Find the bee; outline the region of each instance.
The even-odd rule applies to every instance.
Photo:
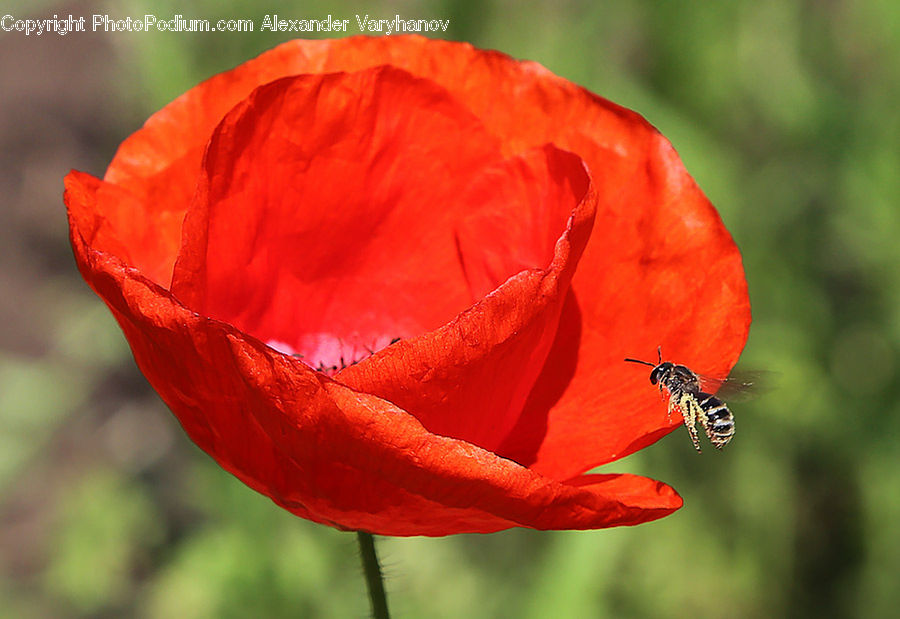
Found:
[[[658,360],[656,364],[626,357],[625,361],[651,366],[650,381],[653,385],[658,385],[661,393],[668,392],[668,414],[670,418],[676,409],[681,412],[695,449],[700,453],[701,448],[696,427],[697,421],[702,426],[709,440],[715,448],[720,450],[733,438],[735,431],[734,417],[724,402],[704,389],[717,390],[725,381],[699,375],[684,365],[679,365],[668,361],[662,362],[661,347],[658,347]],[[751,383],[742,383],[734,387],[735,392],[749,387]]]

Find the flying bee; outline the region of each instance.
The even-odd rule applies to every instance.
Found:
[[[734,437],[735,427],[733,415],[723,401],[704,389],[715,391],[729,380],[720,380],[700,375],[683,365],[679,365],[669,361],[663,362],[661,356],[661,347],[658,347],[658,364],[626,357],[625,361],[651,366],[650,381],[653,385],[658,385],[661,393],[668,392],[668,414],[670,419],[676,409],[681,412],[695,449],[701,452],[696,425],[699,421],[708,438],[715,448],[720,450]],[[750,383],[732,383],[730,390],[737,392],[749,387]]]

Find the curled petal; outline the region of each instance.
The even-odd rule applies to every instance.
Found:
[[[322,334],[368,342],[384,333],[405,337],[441,326],[473,302],[464,277],[454,236],[455,223],[477,209],[479,203],[459,199],[460,186],[500,157],[496,141],[484,131],[479,121],[438,87],[388,66],[352,74],[308,75],[281,79],[261,87],[228,114],[212,136],[194,201],[185,221],[184,238],[171,290],[195,311],[223,320],[265,341],[280,342],[316,361],[315,346]]]
[[[458,43],[403,36],[290,42],[194,88],[155,115],[121,146],[102,181],[74,171],[66,180],[71,236],[80,270],[119,320],[142,370],[199,446],[242,480],[300,516],[337,526],[401,535],[491,531],[517,525],[539,528],[590,528],[647,521],[679,508],[678,496],[664,484],[630,476],[580,474],[649,444],[676,427],[643,368],[622,362],[625,356],[654,360],[656,352],[705,374],[724,377],[745,343],[751,315],[740,255],[715,211],[685,170],[670,144],[642,118],[554,75],[539,65]],[[382,348],[395,337],[404,338],[329,378],[308,367],[341,363],[346,352]],[[268,222],[247,206],[265,204]],[[416,133],[416,127],[441,134],[438,141]]]
[[[535,63],[517,61],[501,53],[481,51],[468,45],[409,36],[389,40],[382,38],[345,40],[324,46],[295,41],[284,45],[301,48],[310,65],[326,70],[355,70],[385,62],[441,85],[478,117],[489,132],[499,138],[505,153],[514,153],[549,142],[578,154],[587,163],[598,195],[596,219],[590,241],[573,283],[581,325],[565,324],[521,418],[499,452],[554,477],[565,478],[624,456],[654,441],[679,425],[667,419],[665,405],[647,384],[647,375],[620,361],[625,357],[652,356],[660,344],[666,356],[706,374],[724,376],[737,360],[750,328],[750,305],[739,251],[712,206],[691,178],[668,141],[638,115],[558,77]],[[569,378],[555,368],[574,366]],[[577,341],[570,336],[575,329],[581,334]]]
[[[357,392],[223,323],[189,311],[169,293],[111,255],[91,248],[82,234],[86,208],[105,184],[91,176],[74,172],[68,176],[66,198],[72,220],[71,236],[80,270],[97,293],[106,301],[129,341],[140,369],[179,419],[191,439],[244,482],[300,516],[331,525],[393,535],[441,535],[464,532],[490,532],[518,525],[536,528],[593,528],[643,522],[663,516],[680,507],[681,499],[665,484],[630,475],[586,476],[565,482],[555,481],[465,441],[435,435],[404,410],[376,396]]]
[[[382,334],[405,338],[390,351],[345,370],[338,380],[360,391],[376,394],[409,410],[432,432],[467,440],[488,449],[496,448],[516,422],[554,336],[561,304],[591,229],[595,200],[582,160],[548,145],[505,161],[478,121],[440,89],[395,69],[380,67],[366,72],[286,78],[261,87],[226,116],[211,138],[198,193],[186,219],[184,240],[172,285],[173,293],[191,309],[302,355],[314,365],[335,363],[322,352],[330,337],[344,344],[376,342]]]
[[[569,284],[589,235],[593,218],[594,196],[579,158],[549,147],[507,163],[529,179],[532,192],[515,200],[502,200],[511,192],[500,192],[498,203],[482,203],[481,216],[460,233],[460,248],[470,245],[492,247],[486,238],[503,239],[524,253],[534,232],[527,224],[546,224],[548,218],[560,222],[562,213],[572,208],[546,267],[520,271],[450,322],[433,331],[400,342],[339,373],[338,380],[360,391],[376,394],[411,411],[431,432],[463,439],[495,451],[517,420],[534,381],[544,366],[559,323],[559,317]],[[499,257],[470,248],[466,271],[473,288],[481,278],[493,282]],[[506,261],[517,255],[507,247],[502,253]],[[552,217],[546,212],[551,204],[558,212]],[[514,233],[497,228],[505,222]],[[542,230],[559,230],[558,224]]]
[[[555,477],[564,478],[637,450],[678,426],[666,419],[665,406],[648,386],[645,373],[620,361],[625,357],[652,357],[661,344],[665,356],[706,374],[724,376],[735,363],[746,340],[750,322],[750,308],[740,255],[717,213],[687,173],[668,141],[640,116],[550,73],[537,63],[517,61],[501,53],[479,50],[467,44],[429,40],[419,35],[288,42],[226,74],[203,83],[162,110],[122,146],[107,175],[130,187],[155,186],[155,167],[175,168],[176,162],[189,161],[199,169],[200,152],[218,117],[253,87],[281,76],[302,73],[354,71],[387,64],[440,85],[480,120],[507,156],[549,143],[578,154],[587,163],[597,195],[597,213],[592,238],[572,285],[580,324],[563,323],[549,360],[521,416],[499,452]],[[184,139],[179,128],[189,121],[202,129]],[[184,213],[191,194],[188,190],[173,197]],[[168,150],[150,145],[178,143]],[[554,368],[571,368],[569,376]],[[193,154],[180,160],[184,148]]]

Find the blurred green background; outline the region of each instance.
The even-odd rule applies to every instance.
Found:
[[[739,435],[724,453],[696,454],[682,431],[609,468],[667,480],[685,497],[685,507],[671,517],[639,527],[589,532],[509,531],[492,535],[380,540],[392,609],[400,617],[894,617],[900,607],[900,387],[897,372],[900,299],[900,4],[888,0],[808,2],[760,0],[721,3],[639,2],[401,2],[258,2],[253,8],[232,0],[133,2],[0,3],[0,13],[23,17],[155,14],[161,18],[253,18],[273,13],[292,18],[349,18],[356,13],[412,19],[451,18],[449,36],[536,62],[644,115],[674,143],[692,174],[717,206],[744,255],[755,321],[741,365],[777,372],[778,388],[754,402],[734,405]],[[37,36],[0,32],[0,608],[0,617],[362,617],[369,612],[353,535],[294,518],[216,467],[185,435],[136,369],[123,338],[105,307],[80,280],[72,260],[61,196],[63,175],[72,167],[101,175],[119,143],[151,113],[188,88],[287,39],[287,34],[87,33]]]

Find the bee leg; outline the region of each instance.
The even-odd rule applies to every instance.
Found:
[[[681,415],[683,415],[679,409],[679,405],[674,398],[670,398],[668,402],[667,413],[667,422],[671,423],[672,418],[676,411]]]
[[[702,411],[695,398],[688,394],[683,394],[678,402],[678,406],[681,410],[684,418],[684,423],[687,428],[694,447],[698,453],[702,453],[698,433],[696,428],[696,424]]]
[[[663,387],[664,386],[660,385],[659,390],[661,395],[661,399],[668,401],[667,412],[667,422],[671,423],[672,417],[674,412],[678,407],[678,403],[673,395],[667,391],[664,391]]]
[[[695,426],[691,425],[687,426],[693,445],[698,453],[702,453],[702,451],[699,440],[698,433]]]

